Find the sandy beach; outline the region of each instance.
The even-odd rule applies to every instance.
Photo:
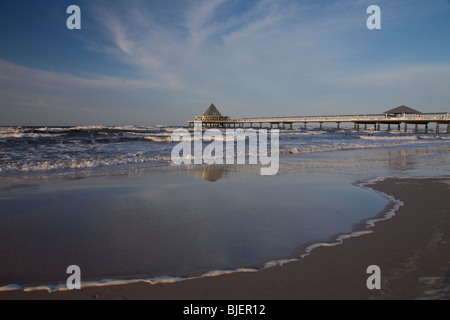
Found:
[[[260,306],[268,306],[265,317],[272,319],[308,316],[300,301],[322,300],[450,300],[450,52],[450,1],[267,1],[198,0],[192,1],[78,1],[72,5],[65,1],[1,1],[0,84],[0,301],[49,300],[91,301],[145,300],[147,314],[177,319],[186,316],[246,318]]]
[[[132,284],[83,288],[79,290],[65,291],[49,293],[44,290],[26,292],[19,290],[0,292],[0,299],[111,299],[188,300],[204,299],[249,300],[337,299],[449,299],[450,263],[450,192],[450,178],[412,179],[397,179],[389,178],[368,187],[393,196],[404,203],[393,218],[376,223],[372,233],[358,237],[346,239],[342,245],[316,248],[302,260],[254,272],[243,272],[163,284],[136,283]],[[366,272],[369,265],[378,265],[381,271],[381,289],[369,290],[365,284],[369,276]]]

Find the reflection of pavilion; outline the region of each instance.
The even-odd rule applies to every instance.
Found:
[[[195,172],[195,176],[196,178],[200,178],[213,182],[222,178],[223,175],[227,172],[226,168],[222,166],[210,165],[206,165],[200,170],[196,170]]]

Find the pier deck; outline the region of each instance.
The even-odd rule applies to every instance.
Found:
[[[381,124],[387,125],[390,131],[392,125],[396,125],[399,132],[401,129],[401,124],[403,124],[406,133],[410,124],[415,126],[415,132],[418,132],[418,125],[424,125],[426,134],[428,131],[428,126],[431,122],[436,124],[436,128],[435,132],[439,134],[440,125],[446,125],[446,132],[450,133],[450,112],[440,112],[436,113],[424,113],[416,115],[403,114],[403,115],[374,114],[364,115],[345,115],[311,116],[274,117],[246,118],[222,121],[214,121],[202,122],[203,127],[232,128],[256,127],[263,128],[265,124],[272,128],[276,128],[293,129],[293,124],[299,123],[303,124],[305,129],[309,123],[318,123],[321,130],[323,123],[335,123],[338,130],[341,123],[354,123],[354,129],[358,131],[363,124],[367,130],[367,125],[373,125],[375,131],[379,131]],[[189,125],[193,125],[196,120],[188,120]]]

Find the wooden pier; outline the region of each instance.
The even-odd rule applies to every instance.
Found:
[[[352,123],[355,131],[366,130],[372,126],[374,131],[380,131],[383,124],[388,131],[394,130],[406,132],[413,126],[415,134],[419,132],[419,125],[423,128],[425,133],[428,133],[429,125],[433,123],[435,126],[435,133],[439,133],[443,132],[450,133],[450,112],[422,113],[401,105],[400,107],[387,111],[382,114],[354,115],[336,115],[314,116],[269,117],[247,118],[229,120],[228,116],[220,120],[215,120],[202,119],[202,123],[203,127],[212,128],[266,128],[293,129],[293,124],[302,124],[304,129],[307,129],[307,125],[311,123],[315,123],[319,125],[319,129],[323,131],[323,124],[336,123],[336,129],[339,130],[342,123]],[[201,119],[187,121],[190,126]]]

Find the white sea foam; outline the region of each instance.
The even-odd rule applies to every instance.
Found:
[[[298,261],[303,259],[312,253],[313,250],[319,247],[331,247],[343,244],[346,239],[358,237],[373,233],[373,228],[375,227],[376,223],[390,219],[394,217],[398,211],[400,207],[404,205],[404,203],[392,196],[382,192],[372,189],[368,186],[377,182],[381,182],[389,177],[379,177],[366,182],[361,183],[358,185],[362,188],[364,188],[376,193],[386,198],[390,201],[390,210],[386,212],[383,216],[379,218],[369,219],[365,221],[365,230],[360,230],[353,232],[349,234],[344,234],[339,236],[332,242],[327,242],[315,243],[307,247],[304,252],[299,259],[295,259],[281,260],[282,264],[287,263],[293,261]],[[265,265],[272,266],[278,265],[280,264],[277,260],[272,262],[269,262]]]
[[[163,277],[144,278],[122,279],[104,279],[97,281],[82,281],[81,284],[82,289],[93,287],[109,286],[124,285],[136,283],[147,283],[152,285],[157,284],[165,284],[208,277],[214,277],[233,273],[248,272],[257,272],[257,269],[249,268],[236,268],[238,269],[222,270],[214,270],[198,276],[188,277],[169,277],[171,276]],[[68,291],[70,290],[66,284],[50,284],[35,286],[30,286],[15,284],[11,284],[0,287],[0,292],[5,291],[23,290],[25,292],[39,291],[42,290],[49,292]]]
[[[144,156],[137,154],[129,154],[120,156],[103,159],[65,159],[45,161],[27,162],[15,162],[4,164],[0,167],[0,172],[7,173],[20,172],[24,173],[31,172],[44,172],[60,170],[86,169],[124,165],[148,163],[169,163],[170,157],[157,155],[153,156]]]
[[[27,173],[59,170],[90,169],[122,165],[161,161],[166,164],[170,164],[171,149],[176,142],[171,142],[171,133],[178,128],[172,127],[109,126],[96,125],[94,126],[57,127],[0,127],[0,173]],[[280,137],[280,154],[295,154],[392,147],[407,145],[422,145],[438,143],[449,144],[450,136],[445,134],[423,134],[417,135],[398,132],[355,132],[347,130],[332,131],[296,130],[281,130]],[[217,141],[228,142],[235,137],[225,135],[226,129],[218,129],[224,134],[217,136]],[[201,137],[196,138],[191,134],[191,142],[201,141]]]

